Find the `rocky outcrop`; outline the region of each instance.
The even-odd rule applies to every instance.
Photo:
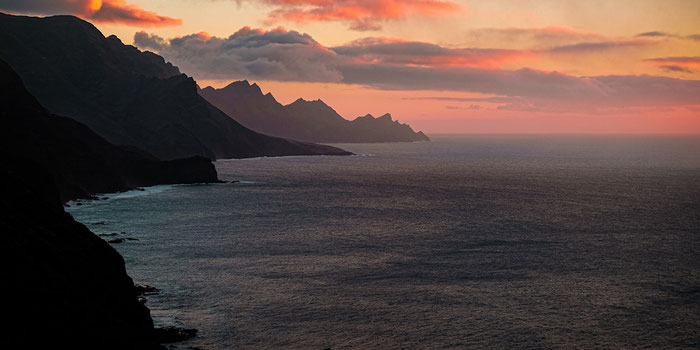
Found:
[[[198,95],[196,83],[156,54],[140,51],[133,46],[125,45],[115,36],[106,38],[90,23],[73,16],[57,16],[41,18],[0,14],[0,58],[6,61],[21,77],[27,89],[50,112],[73,119],[85,125],[112,144],[132,146],[143,150],[163,160],[201,156],[210,159],[297,155],[345,155],[350,153],[333,147],[290,141],[257,133],[241,125]]]
[[[350,121],[343,118],[336,111],[321,100],[309,101],[299,99],[285,106],[276,101],[270,93],[264,95],[259,86],[245,81],[237,81],[219,90],[209,87],[200,90],[200,94],[214,105],[245,126],[262,133],[292,139],[313,142],[342,143],[375,142],[400,142],[429,141],[428,137],[421,132],[414,132],[410,126],[393,120],[388,113],[377,119],[369,115]]]

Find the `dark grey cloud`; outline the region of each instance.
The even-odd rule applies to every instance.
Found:
[[[226,38],[210,37],[204,33],[194,34],[168,40],[142,32],[135,35],[134,44],[140,48],[157,50],[162,56],[175,63],[184,71],[194,75],[201,79],[239,79],[243,78],[267,80],[293,81],[333,82],[341,80],[341,75],[334,67],[338,59],[336,53],[316,42],[311,36],[293,31],[287,31],[281,28],[269,31],[264,31],[245,27]]]
[[[134,44],[139,47],[143,49],[153,50],[158,51],[162,50],[168,46],[168,42],[164,39],[156,35],[152,35],[142,31],[135,33],[134,40]]]
[[[360,59],[368,62],[388,64],[440,65],[483,67],[495,68],[502,62],[514,60],[535,55],[531,52],[523,50],[492,49],[484,48],[447,48],[431,43],[379,38],[366,38],[356,40],[348,44],[330,48],[343,57]]]
[[[641,33],[636,35],[636,37],[674,37],[674,35],[665,32],[659,31],[649,31],[651,32],[647,32]]]
[[[582,96],[600,96],[605,95],[595,81],[587,80],[554,72],[544,72],[530,69],[508,70],[491,70],[468,68],[439,68],[367,64],[359,65],[348,64],[339,67],[342,74],[344,83],[370,85],[376,88],[390,90],[431,90],[475,92],[511,96],[560,98],[574,98]]]

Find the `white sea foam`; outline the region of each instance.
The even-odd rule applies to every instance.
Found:
[[[96,197],[100,198],[100,200],[109,200],[130,198],[144,196],[163,192],[173,188],[180,185],[154,185],[156,186],[144,187],[140,188],[122,192],[111,193],[101,194],[96,194]],[[80,199],[76,200],[67,201],[66,205],[70,207],[80,204],[81,205],[87,204],[96,201],[91,199]]]
[[[116,199],[120,199],[137,197],[159,193],[166,191],[171,189],[178,185],[157,185],[155,186],[145,187],[128,191],[104,195],[103,197],[107,197],[107,200]]]

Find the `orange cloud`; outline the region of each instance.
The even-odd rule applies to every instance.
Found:
[[[105,0],[99,9],[91,14],[88,18],[100,22],[104,22],[144,27],[170,26],[182,24],[182,20],[160,15],[154,12],[141,9],[138,5],[129,4],[124,0]],[[101,1],[89,1],[94,4]]]
[[[135,4],[126,3],[126,0],[33,0],[29,1],[21,0],[8,0],[0,3],[0,9],[22,13],[43,14],[49,15],[54,14],[72,14],[95,22],[110,23],[133,26],[144,27],[172,26],[181,24],[183,20],[160,15],[154,12],[145,10]]]
[[[298,23],[304,23],[322,21],[339,21],[348,22],[352,30],[380,30],[382,21],[407,18],[412,16],[423,17],[441,17],[456,13],[462,9],[460,5],[452,1],[446,0],[261,0],[265,3],[277,7],[269,15],[267,22],[272,24],[283,20]]]

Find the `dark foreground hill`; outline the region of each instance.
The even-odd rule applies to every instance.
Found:
[[[369,114],[351,121],[345,119],[321,100],[307,101],[300,99],[291,104],[285,106],[281,104],[269,93],[264,95],[257,84],[251,84],[247,81],[237,81],[219,90],[208,86],[199,93],[214,105],[245,126],[262,133],[286,138],[310,142],[345,143],[430,141],[428,137],[421,132],[416,132],[408,125],[393,121],[390,114],[375,118]]]
[[[39,164],[51,174],[59,189],[61,200],[66,200],[87,197],[95,193],[116,192],[142,186],[161,184],[211,182],[217,181],[216,171],[212,163],[206,158],[197,156],[185,159],[162,161],[140,150],[112,145],[85,126],[74,120],[50,114],[24,88],[20,79],[9,66],[0,60],[0,125],[0,149],[5,153],[21,158],[29,159]]]
[[[3,275],[10,279],[3,280],[6,294],[3,316],[6,321],[4,343],[9,348],[88,348],[123,349],[158,348],[149,310],[138,301],[133,282],[126,273],[122,257],[103,240],[92,233],[63,210],[58,188],[46,170],[34,162],[9,155],[2,152],[3,166],[0,172],[0,185],[2,192],[0,199],[0,227],[5,265]]]
[[[162,349],[158,343],[178,340],[192,333],[163,329],[155,329],[148,309],[139,300],[132,280],[126,273],[122,257],[102,239],[98,237],[64,211],[62,203],[69,199],[89,196],[98,192],[112,192],[140,186],[165,183],[217,182],[216,169],[208,159],[201,157],[170,161],[160,161],[142,152],[112,145],[83,125],[71,119],[51,115],[23,88],[20,78],[0,59],[0,157],[2,164],[0,171],[0,234],[5,261],[3,273],[7,296],[3,313],[6,323],[4,344],[9,348]]]
[[[124,45],[116,36],[104,37],[92,24],[72,16],[59,16],[40,18],[0,14],[0,58],[6,61],[21,77],[27,89],[50,112],[77,120],[113,144],[134,146],[162,159],[184,158],[197,155],[209,158],[238,158],[262,156],[307,155],[329,154],[338,155],[350,153],[333,147],[285,140],[260,134],[241,125],[213,106],[198,94],[196,83],[157,55],[140,51],[132,46]]]

